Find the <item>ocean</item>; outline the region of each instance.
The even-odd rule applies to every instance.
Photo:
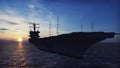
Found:
[[[0,68],[120,68],[120,43],[110,42],[101,42],[94,45],[87,49],[87,50],[84,55],[84,59],[80,59],[72,57],[66,56],[61,55],[47,52],[40,50],[37,48],[32,44],[28,42],[15,42],[7,41],[3,41],[1,42],[0,43]]]

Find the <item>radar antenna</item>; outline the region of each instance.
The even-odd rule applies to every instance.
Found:
[[[32,23],[28,23],[33,25],[34,26],[29,26],[31,29],[32,27],[34,32],[38,31],[40,27],[38,27],[36,26],[41,24]],[[37,27],[37,31],[36,29]]]

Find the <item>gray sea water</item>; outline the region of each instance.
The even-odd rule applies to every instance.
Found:
[[[52,53],[45,52],[41,50],[40,50],[33,45],[28,42],[21,42],[23,43],[17,42],[0,42],[0,68],[120,68],[120,43],[107,43],[101,42],[103,43],[98,43],[92,46],[85,52],[84,56],[84,60],[79,59],[66,56],[56,54]]]

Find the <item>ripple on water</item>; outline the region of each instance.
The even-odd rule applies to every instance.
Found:
[[[21,67],[26,68],[115,68],[120,67],[120,65],[118,63],[120,62],[120,58],[119,55],[116,55],[120,52],[118,52],[119,50],[117,45],[116,47],[114,43],[114,46],[110,45],[105,45],[101,44],[98,46],[99,45],[95,45],[88,49],[88,50],[85,54],[85,59],[83,60],[72,58],[69,57],[56,54],[49,53],[47,52],[41,51],[34,46],[34,45],[27,43],[20,44],[16,43],[11,43],[6,45],[5,45],[1,47],[0,45],[0,50],[1,48],[2,52],[0,52],[0,68],[17,68]],[[108,49],[106,52],[105,50],[108,48]],[[114,50],[115,51],[110,51],[110,50]],[[107,53],[107,52],[111,52],[112,53]],[[110,57],[107,56],[109,55]]]

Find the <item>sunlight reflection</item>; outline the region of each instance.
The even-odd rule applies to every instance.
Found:
[[[21,50],[23,46],[22,42],[19,42],[18,45],[18,50]]]
[[[26,60],[25,62],[26,57],[25,59],[25,54],[23,44],[22,42],[19,42],[15,52],[14,55],[14,65],[17,66],[25,66],[26,64]]]

